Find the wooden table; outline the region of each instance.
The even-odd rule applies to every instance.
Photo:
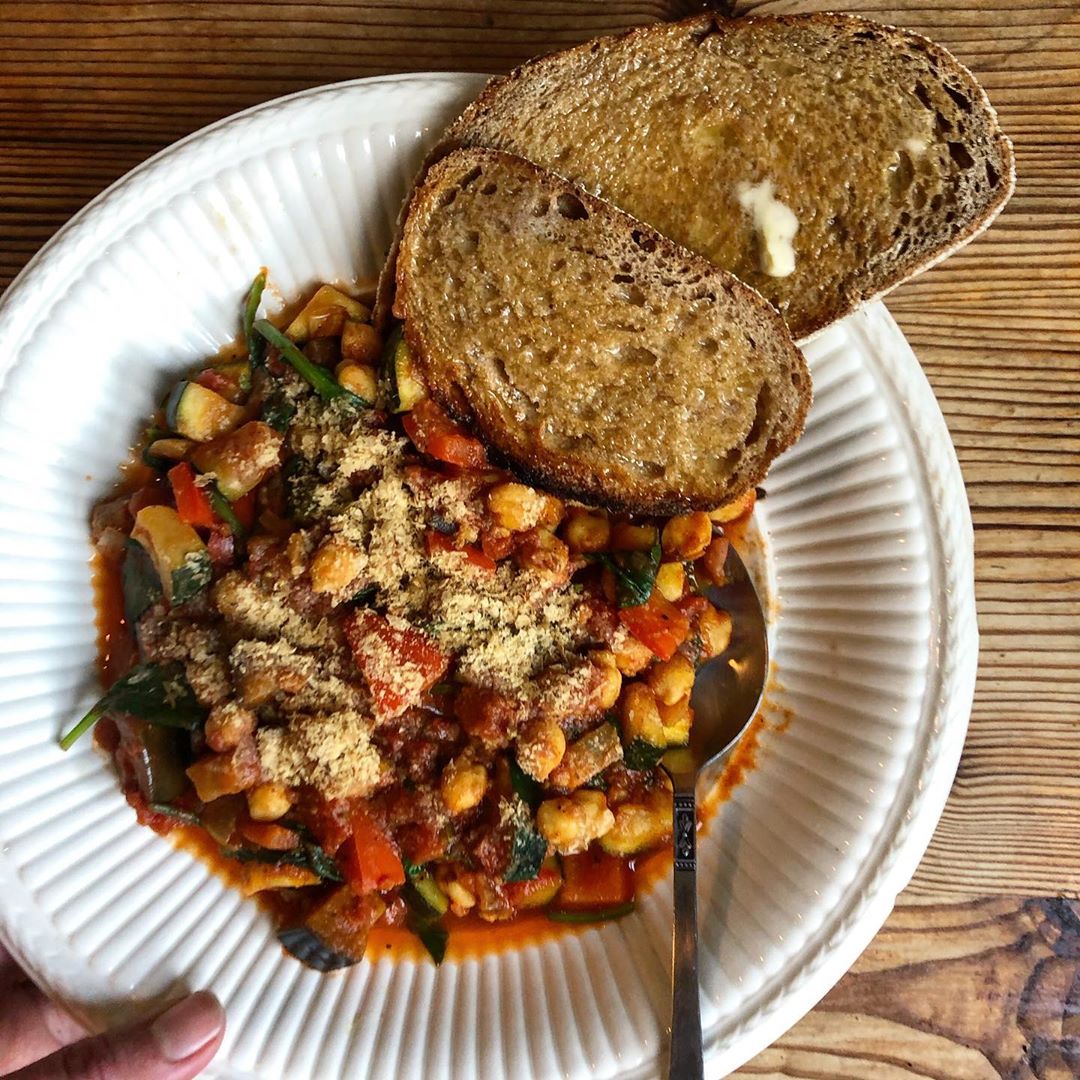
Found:
[[[730,5],[739,12],[847,8],[926,33],[950,48],[980,76],[1016,144],[1019,178],[1016,196],[991,232],[956,257],[893,294],[889,301],[934,386],[958,450],[974,514],[981,649],[980,674],[968,741],[952,794],[926,857],[886,926],[850,973],[806,1019],[737,1074],[748,1077],[977,1080],[984,1077],[1056,1079],[1080,1076],[1080,457],[1080,0],[813,0],[746,0]],[[0,288],[70,215],[115,178],[173,140],[240,108],[319,83],[386,72],[426,69],[503,70],[530,56],[625,26],[685,13],[701,5],[660,0],[440,0],[434,3],[152,2],[0,2]]]

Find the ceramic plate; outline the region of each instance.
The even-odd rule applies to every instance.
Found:
[[[379,267],[402,198],[424,148],[483,82],[478,76],[442,74],[367,80],[311,91],[251,110],[192,136],[133,171],[60,231],[0,303],[0,920],[4,941],[45,989],[92,1025],[140,1011],[190,987],[210,987],[228,1008],[229,1034],[211,1075],[224,1078],[471,1077],[499,1080],[654,1076],[662,1059],[669,975],[671,887],[659,884],[628,920],[512,952],[443,965],[378,959],[329,977],[307,970],[277,948],[267,919],[190,857],[135,823],[106,760],[86,740],[65,756],[55,738],[98,694],[87,519],[145,418],[175,375],[216,350],[236,333],[239,300],[259,265],[268,265],[280,295],[290,296],[317,282],[370,274]],[[840,977],[880,926],[927,845],[956,769],[971,701],[976,660],[971,525],[961,478],[945,425],[915,358],[885,308],[877,304],[822,335],[806,349],[817,393],[804,438],[773,469],[759,513],[775,595],[776,675],[756,768],[723,809],[701,846],[702,1004],[711,1075],[723,1075],[780,1035]]]

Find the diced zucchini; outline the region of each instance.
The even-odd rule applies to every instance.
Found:
[[[166,506],[148,506],[140,510],[136,518],[131,538],[143,546],[153,561],[158,573],[164,595],[170,606],[180,605],[192,599],[210,584],[212,573],[211,560],[206,546],[193,528],[182,521],[175,510]]]
[[[613,726],[605,722],[600,726],[577,739],[568,747],[560,763],[548,778],[548,783],[555,788],[567,791],[575,790],[622,757],[623,752],[618,733]]]
[[[162,589],[155,565],[146,549],[140,544],[129,538],[126,543],[121,575],[125,620],[130,628],[134,629],[139,619],[162,595]]]
[[[166,405],[166,421],[174,432],[198,442],[206,442],[233,430],[241,424],[246,414],[245,408],[233,404],[220,395],[194,382],[181,381],[172,391]]]
[[[213,365],[212,370],[229,380],[235,387],[235,397],[231,392],[228,399],[237,404],[237,398],[243,399],[251,389],[252,383],[251,365],[248,359],[230,360]]]
[[[179,729],[157,726],[144,722],[137,746],[129,748],[128,758],[132,763],[136,781],[144,797],[151,803],[169,803],[180,795],[187,787],[183,759],[186,747],[191,746],[188,738]]]
[[[599,839],[601,849],[612,855],[627,857],[658,846],[664,840],[670,836],[672,827],[672,808],[670,795],[663,791],[656,791],[649,794],[643,802],[625,803],[615,809],[615,825]]]
[[[435,916],[442,916],[449,909],[449,900],[437,882],[425,868],[408,863],[406,869],[408,880],[405,895],[406,901],[414,906],[421,905]]]
[[[391,334],[384,349],[384,364],[388,370],[392,386],[393,412],[400,413],[409,411],[421,400],[427,396],[427,389],[418,376],[409,347],[403,336],[399,325]]]
[[[281,929],[277,934],[279,942],[286,951],[308,967],[321,972],[338,970],[355,965],[362,958],[350,956],[332,949],[312,930],[306,926]]]
[[[200,472],[213,473],[218,490],[230,501],[235,501],[253,489],[280,464],[280,452],[284,439],[283,435],[263,421],[250,421],[238,429],[197,448],[191,455],[191,462]]]
[[[672,705],[666,705],[659,700],[657,705],[663,727],[664,739],[668,748],[688,746],[693,716],[689,697],[684,697]]]
[[[370,316],[370,310],[364,305],[329,285],[321,286],[285,330],[286,336],[299,345],[314,337],[336,336],[341,333],[346,317],[365,322]]]
[[[555,897],[563,885],[563,876],[557,856],[551,856],[545,859],[536,877],[530,880],[512,883],[505,885],[505,892],[516,910],[534,909],[547,906]]]
[[[634,682],[626,689],[620,708],[620,719],[624,762],[629,769],[642,770],[651,768],[657,764],[667,748],[660,715],[654,695],[646,686]]]
[[[516,810],[512,823],[512,829],[510,853],[503,879],[508,882],[518,882],[532,879],[537,876],[547,854],[547,841],[534,827],[526,806],[520,800],[514,799]]]

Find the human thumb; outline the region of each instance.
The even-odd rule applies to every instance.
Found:
[[[224,1011],[214,996],[207,992],[199,992],[174,1005],[155,1019],[124,1030],[110,1032],[72,1044],[41,1060],[10,1075],[6,1080],[189,1080],[203,1070],[212,1058],[223,1038],[225,1022]]]

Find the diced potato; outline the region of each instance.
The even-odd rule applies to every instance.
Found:
[[[590,658],[593,663],[600,671],[601,680],[597,689],[597,696],[599,707],[604,710],[611,709],[617,702],[622,686],[622,676],[618,668],[616,657],[611,651],[603,650],[591,654]]]
[[[652,651],[645,645],[627,632],[620,635],[612,646],[612,651],[615,656],[618,669],[624,677],[632,677],[646,668],[654,659]]]
[[[570,508],[569,514],[563,529],[563,538],[572,552],[579,553],[595,553],[607,550],[611,541],[611,524],[605,511],[590,511],[580,507]]]
[[[680,747],[688,744],[693,720],[693,713],[689,695],[688,695],[669,705],[658,701],[657,706],[660,715],[664,737],[667,747]]]

